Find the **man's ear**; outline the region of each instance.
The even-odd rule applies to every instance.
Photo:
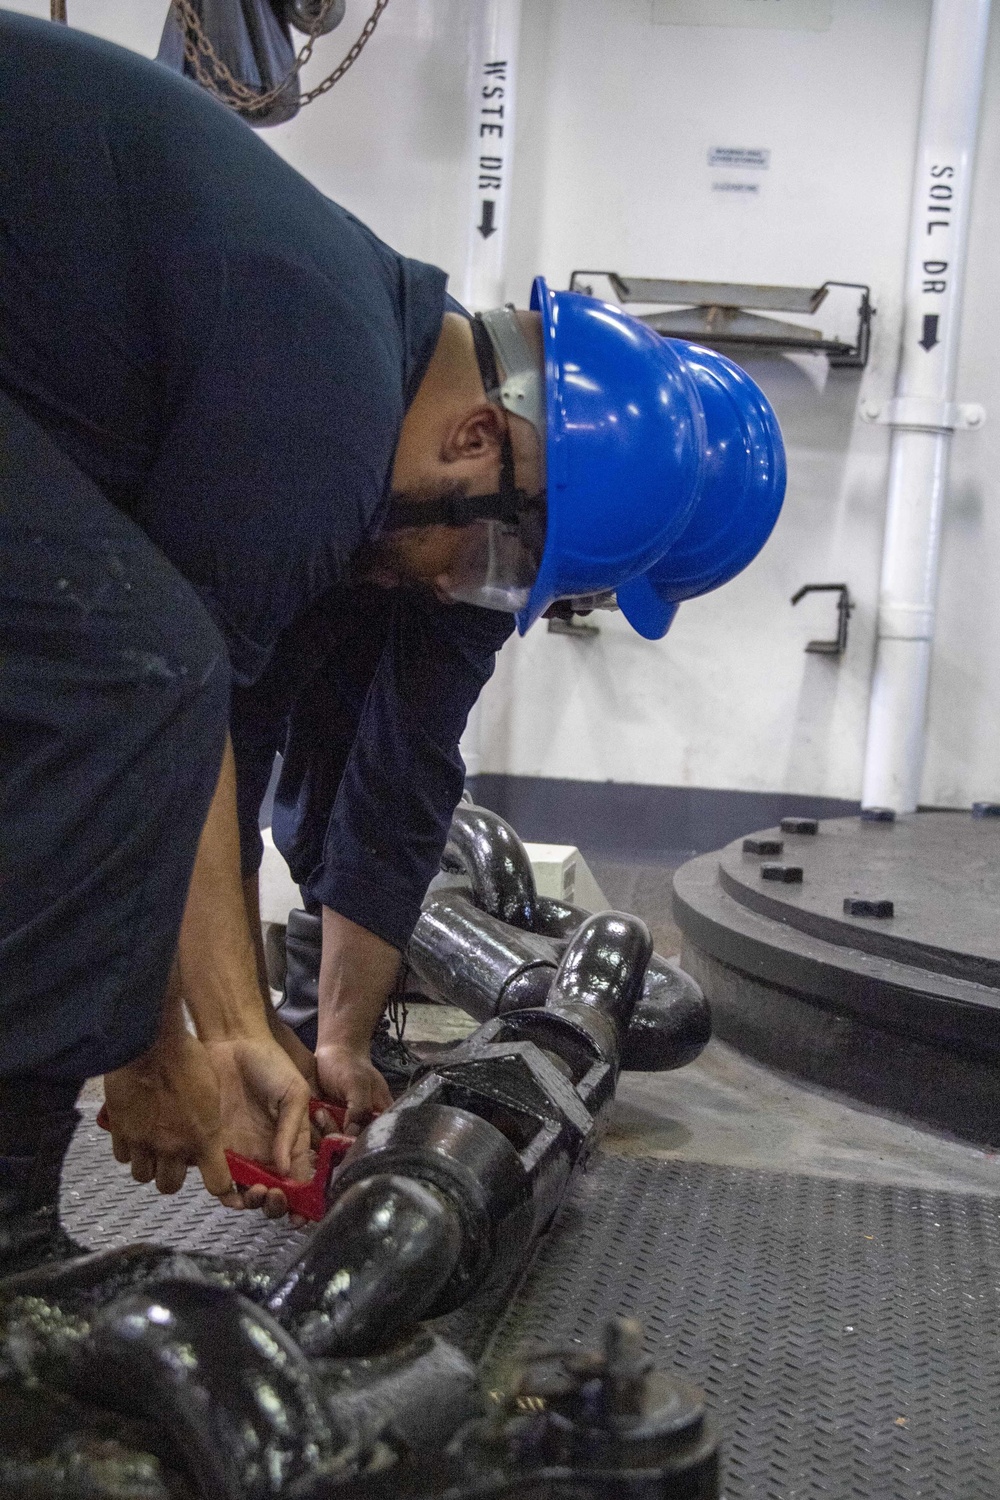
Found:
[[[505,432],[505,420],[503,414],[493,403],[484,400],[466,409],[452,424],[446,432],[442,446],[441,459],[446,462],[455,462],[484,460],[495,461],[499,456]]]

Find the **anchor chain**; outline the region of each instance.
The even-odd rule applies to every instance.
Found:
[[[182,27],[184,36],[184,55],[199,83],[228,107],[248,113],[262,111],[280,97],[311,58],[316,40],[321,33],[324,21],[336,0],[326,0],[320,5],[305,42],[287,75],[263,96],[237,79],[216,52],[191,0],[171,0]],[[335,69],[317,85],[301,95],[300,105],[305,105],[332,89],[356,62],[374,33],[390,0],[376,0],[376,4],[355,42]]]

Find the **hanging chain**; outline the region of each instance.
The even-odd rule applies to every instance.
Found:
[[[301,96],[301,103],[306,104],[326,93],[335,86],[358,59],[374,32],[383,13],[389,4],[389,0],[376,0],[375,7],[365,23],[359,36],[340,63],[326,79]],[[321,21],[329,6],[325,4],[319,16]],[[312,39],[318,33],[318,21],[317,29],[310,35]],[[302,65],[297,63],[296,71]]]
[[[263,110],[280,97],[310,59],[324,21],[335,0],[327,0],[321,5],[305,42],[287,75],[263,96],[236,78],[216,52],[202,25],[201,19],[190,0],[171,0],[184,32],[184,54],[198,82],[228,106],[250,112]],[[300,104],[305,105],[334,87],[358,59],[374,32],[390,0],[376,0],[375,7],[354,44],[332,73],[300,98]]]

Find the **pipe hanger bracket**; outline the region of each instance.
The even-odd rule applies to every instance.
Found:
[[[863,399],[859,404],[859,414],[864,421],[906,430],[941,432],[950,432],[956,430],[976,430],[984,426],[986,419],[985,407],[977,403],[942,402],[936,399],[916,396],[898,396],[882,401],[870,398]]]

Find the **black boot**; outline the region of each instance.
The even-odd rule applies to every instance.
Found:
[[[277,1015],[293,1028],[310,1051],[315,1051],[317,1036],[318,987],[322,941],[322,918],[302,910],[293,910],[289,912],[286,936],[286,966],[283,999]],[[387,1016],[383,1015],[378,1024],[371,1046],[371,1059],[375,1067],[382,1073],[394,1094],[408,1087],[421,1061],[391,1030]]]
[[[65,1233],[59,1221],[59,1191],[61,1168],[80,1114],[73,1105],[82,1085],[30,1080],[0,1081],[0,1277],[31,1269],[41,1264],[88,1253]]]
[[[322,917],[294,908],[288,915],[285,944],[286,965],[282,999],[278,1012],[279,1018],[293,1029],[311,1052],[315,1050],[317,1035],[318,988],[322,942]]]

